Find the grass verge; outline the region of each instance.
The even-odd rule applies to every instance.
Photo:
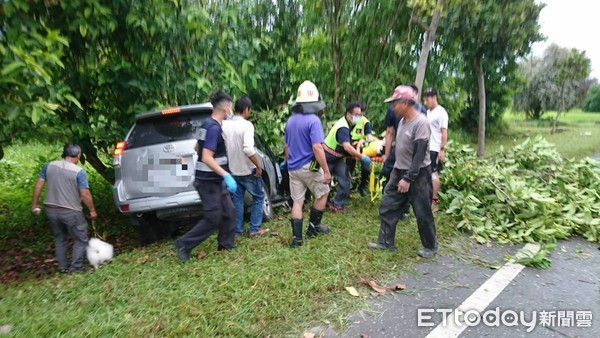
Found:
[[[508,128],[497,133],[492,132],[492,136],[486,141],[486,155],[491,156],[503,149],[508,149],[523,142],[527,138],[531,138],[538,135],[542,136],[549,142],[555,145],[558,151],[564,158],[575,159],[580,159],[590,156],[600,155],[600,124],[595,123],[600,120],[600,113],[589,113],[578,110],[574,110],[561,115],[558,122],[559,132],[550,135],[550,130],[557,112],[549,112],[543,115],[542,119],[538,120],[525,120],[523,114],[517,114],[509,113],[505,114],[504,121],[508,124]],[[476,146],[476,140],[470,140],[472,145]]]
[[[41,281],[30,281],[3,288],[0,304],[0,316],[5,324],[13,324],[13,333],[18,336],[46,336],[50,335],[85,336],[165,336],[195,335],[200,336],[298,336],[305,328],[326,323],[342,325],[348,312],[362,305],[369,293],[366,287],[358,285],[361,277],[373,279],[381,283],[409,268],[417,259],[414,255],[420,244],[414,220],[399,224],[397,237],[399,251],[394,254],[386,252],[374,252],[366,248],[366,241],[377,239],[378,225],[377,207],[368,207],[368,200],[355,198],[345,214],[326,213],[324,220],[333,227],[332,234],[305,241],[305,246],[295,250],[288,247],[290,231],[286,212],[266,225],[278,235],[260,238],[243,238],[237,241],[235,250],[217,254],[214,235],[193,252],[205,251],[208,255],[201,260],[195,259],[186,264],[180,263],[174,253],[171,240],[118,255],[113,262],[97,271],[77,275],[57,276]],[[438,227],[441,238],[451,236],[454,232],[440,220]],[[356,299],[346,292],[345,286],[355,286],[364,297]]]

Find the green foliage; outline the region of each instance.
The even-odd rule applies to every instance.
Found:
[[[441,197],[442,205],[457,223],[457,228],[472,232],[475,239],[481,243],[493,241],[504,243],[538,242],[546,243],[576,235],[580,235],[590,241],[600,242],[600,162],[589,159],[580,161],[564,160],[553,146],[540,137],[526,141],[512,149],[489,159],[477,159],[469,146],[452,145],[449,150]]]
[[[285,124],[290,114],[287,106],[276,109],[264,110],[253,115],[251,118],[254,124],[256,132],[262,137],[273,152],[278,156],[282,155],[284,151],[284,134]]]
[[[486,125],[492,126],[499,121],[506,108],[510,105],[514,91],[519,83],[517,76],[517,59],[526,55],[530,50],[531,43],[540,40],[538,18],[543,5],[530,0],[496,1],[492,0],[480,1],[471,0],[467,1],[451,1],[446,19],[440,23],[441,34],[447,39],[448,48],[444,50],[447,54],[452,48],[464,58],[461,71],[465,75],[462,84],[468,94],[466,104],[460,120],[461,127],[474,131],[478,122],[479,102],[476,72],[478,65],[482,65],[484,76],[486,100]]]
[[[212,90],[223,89],[235,96],[248,94],[258,110],[278,109],[294,97],[297,86],[306,79],[316,83],[327,105],[323,115],[324,125],[336,119],[347,102],[360,100],[366,103],[374,129],[382,132],[386,105],[382,101],[398,84],[414,82],[416,65],[423,36],[418,17],[427,18],[436,1],[371,1],[259,0],[255,1],[223,0],[196,2],[159,0],[140,2],[121,0],[106,2],[95,0],[19,1],[5,3],[1,39],[2,70],[1,93],[7,114],[0,117],[0,148],[14,137],[26,140],[31,134],[30,122],[36,123],[35,137],[63,141],[74,140],[82,144],[86,160],[107,180],[111,181],[110,156],[115,143],[124,137],[136,114],[161,107],[206,102]],[[514,59],[526,52],[537,28],[537,9],[530,0],[515,1],[505,3],[448,1],[430,57],[424,85],[438,87],[441,103],[447,108],[452,122],[465,128],[472,126],[477,89],[471,65],[472,55],[484,56],[488,95],[489,125],[493,125],[506,106],[515,81]]]
[[[523,257],[517,258],[516,261],[518,263],[526,266],[530,266],[541,269],[546,269],[550,268],[551,264],[551,260],[549,258],[550,254],[556,249],[556,245],[555,241],[550,243],[543,243],[537,252],[532,252],[527,249],[522,249],[518,251],[523,255]]]
[[[520,73],[526,82],[519,90],[515,98],[514,110],[524,111],[528,118],[539,119],[547,110],[569,110],[580,104],[593,81],[588,78],[590,70],[590,61],[583,52],[573,49],[562,48],[552,43],[546,50],[542,58],[533,57],[520,63]]]
[[[582,106],[583,106],[584,111],[589,112],[600,112],[600,85],[595,85],[589,90],[585,99]]]
[[[65,51],[69,46],[68,40],[62,35],[60,31],[52,28],[43,20],[36,19],[35,12],[26,1],[10,1],[0,5],[0,122],[0,160],[4,154],[3,147],[11,143],[15,139],[31,137],[35,136],[39,139],[53,132],[51,128],[40,135],[39,130],[47,128],[46,121],[67,104],[74,99],[69,88],[60,82],[57,73],[65,69],[65,65],[62,59]]]

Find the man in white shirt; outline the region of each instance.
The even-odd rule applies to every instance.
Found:
[[[423,95],[424,104],[428,108],[427,117],[430,125],[431,133],[429,145],[430,145],[430,152],[432,173],[433,199],[432,203],[436,206],[437,202],[438,192],[440,188],[439,174],[443,169],[443,163],[445,159],[445,149],[447,142],[448,118],[448,114],[444,107],[440,106],[437,101],[437,91],[433,88],[427,88]]]
[[[245,192],[248,191],[252,197],[250,217],[250,227],[249,232],[250,236],[259,236],[267,233],[269,229],[261,229],[263,213],[262,209],[264,197],[261,165],[255,148],[254,137],[255,130],[253,124],[246,119],[249,117],[252,103],[248,97],[240,97],[235,104],[235,109],[236,115],[230,120],[223,121],[223,131],[229,163],[229,168],[237,183],[237,189],[233,194],[233,199],[236,216],[236,234],[241,236],[244,232],[244,200]]]

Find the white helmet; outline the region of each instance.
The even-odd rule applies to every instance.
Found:
[[[302,83],[298,88],[296,101],[292,107],[292,112],[305,113],[315,113],[325,108],[325,104],[322,100],[320,96],[319,92],[316,86],[313,82],[307,80]]]

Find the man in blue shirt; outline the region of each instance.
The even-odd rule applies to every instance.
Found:
[[[326,233],[330,231],[329,227],[322,225],[321,221],[329,193],[329,184],[331,180],[331,175],[328,168],[322,144],[324,140],[322,125],[317,113],[326,107],[320,96],[317,87],[311,81],[306,81],[299,86],[295,103],[291,108],[292,115],[288,120],[285,127],[285,146],[287,166],[289,171],[290,189],[293,202],[291,214],[292,238],[291,246],[295,248],[302,245],[303,241],[302,231],[303,227],[302,210],[307,189],[311,191],[315,198],[310,214],[309,225],[306,234],[309,238],[321,233]]]
[[[232,106],[232,98],[226,93],[219,91],[211,96],[211,102],[213,109],[211,116],[204,121],[200,129],[200,137],[197,144],[198,158],[196,169],[194,185],[199,194],[202,203],[203,217],[191,230],[174,242],[177,256],[183,261],[189,260],[190,252],[218,229],[218,250],[228,250],[233,248],[235,233],[235,212],[230,192],[234,193],[237,189],[237,184],[233,176],[229,173],[227,153],[225,143],[223,138],[221,125],[224,119],[233,117]]]

